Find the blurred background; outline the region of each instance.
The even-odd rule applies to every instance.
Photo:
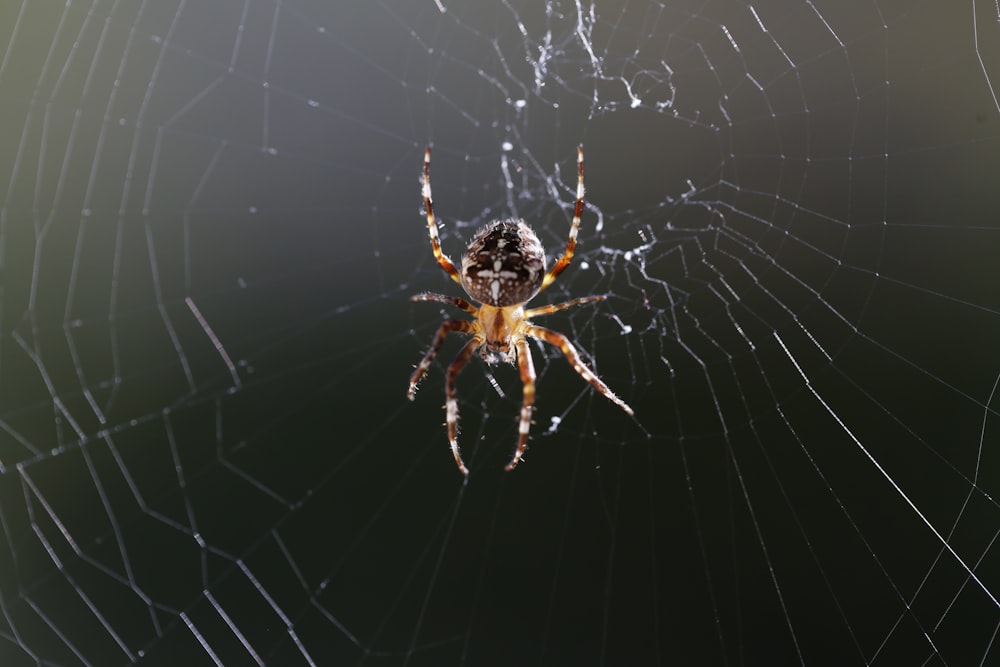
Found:
[[[0,7],[0,661],[4,665],[623,665],[981,665],[996,662],[1000,605],[998,429],[1000,365],[1000,105],[1000,18],[995,2],[792,3],[416,2],[23,0]],[[421,290],[461,295],[431,256],[419,189],[424,147],[434,145],[433,187],[443,249],[457,262],[474,232],[495,218],[522,217],[537,231],[553,261],[565,245],[574,202],[576,146],[585,146],[587,201],[575,261],[533,305],[607,293],[607,300],[544,317],[544,324],[568,335],[611,388],[636,409],[631,419],[580,379],[555,349],[534,345],[538,398],[528,455],[513,473],[502,471],[514,450],[521,388],[516,369],[471,361],[458,382],[467,482],[454,467],[443,424],[443,371],[462,343],[449,339],[412,403],[405,399],[408,378],[444,317],[466,317],[440,304],[409,302]]]

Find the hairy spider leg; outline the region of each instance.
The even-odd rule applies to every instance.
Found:
[[[527,325],[525,333],[527,335],[544,340],[559,348],[577,373],[586,380],[602,394],[625,411],[629,415],[633,415],[633,409],[614,394],[604,382],[583,362],[575,348],[566,336],[546,328],[534,325]]]
[[[462,459],[457,440],[458,426],[458,407],[455,395],[455,379],[464,366],[478,349],[485,342],[485,338],[480,334],[475,334],[459,352],[447,369],[446,378],[446,420],[449,442],[457,465],[462,474],[467,477],[469,472]]]
[[[453,305],[475,316],[479,314],[479,309],[466,300],[459,297],[427,292],[429,293],[422,293],[411,296],[410,300],[414,302],[421,301],[433,301]]]
[[[414,400],[418,384],[426,373],[442,345],[448,333],[455,331],[466,333],[474,333],[474,322],[463,320],[445,320],[439,328],[429,349],[411,376],[407,395],[410,401]]]
[[[505,467],[505,471],[511,471],[521,460],[526,449],[531,422],[535,393],[535,385],[536,375],[529,347],[526,340],[523,336],[518,336],[516,343],[517,357],[523,389],[522,405],[519,422],[518,437],[518,442],[513,458]]]
[[[605,295],[596,295],[574,299],[570,301],[557,304],[553,304],[525,310],[524,315],[525,320],[537,316],[544,315],[559,311],[579,305],[591,302],[604,301],[608,297]]]
[[[547,288],[569,264],[573,257],[584,204],[584,176],[583,147],[578,146],[578,173],[577,196],[572,223],[565,251],[544,277],[539,292]]]
[[[459,271],[451,260],[442,250],[438,233],[433,209],[429,169],[430,171],[431,148],[427,147],[425,152],[423,174],[423,185],[422,192],[431,245],[435,259],[445,272],[456,282],[461,284],[461,276]]]

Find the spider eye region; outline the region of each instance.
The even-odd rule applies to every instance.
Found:
[[[537,293],[541,286],[546,270],[544,250],[536,234],[522,220],[506,220],[493,223],[479,231],[470,242],[462,261],[461,275],[463,287],[472,298],[482,303],[497,307],[502,307],[526,303]]]
[[[487,341],[481,348],[480,354],[483,360],[491,366],[502,363],[514,363],[516,359],[513,349],[509,344],[509,339],[502,342]]]

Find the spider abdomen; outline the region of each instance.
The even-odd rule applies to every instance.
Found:
[[[496,307],[509,306],[528,302],[540,289],[546,270],[544,250],[536,234],[522,220],[503,220],[485,227],[471,240],[462,261],[461,277],[463,286],[468,294],[478,302]]]

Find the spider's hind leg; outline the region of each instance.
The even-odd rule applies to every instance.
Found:
[[[461,284],[461,274],[449,257],[443,252],[438,234],[436,220],[433,208],[433,202],[430,181],[430,170],[431,150],[428,146],[425,151],[423,170],[423,183],[422,192],[430,242],[435,259],[444,271],[456,282]]]
[[[525,319],[530,319],[537,316],[549,314],[587,303],[603,301],[607,299],[607,295],[594,295],[592,296],[577,298],[570,301],[527,309],[524,314]]]
[[[413,302],[424,301],[433,301],[453,305],[473,315],[478,315],[479,309],[468,301],[460,297],[456,297],[437,293],[425,292],[411,296],[409,300]]]
[[[543,290],[551,284],[569,264],[573,258],[577,242],[577,238],[584,206],[584,174],[583,147],[579,145],[577,159],[578,171],[577,194],[574,210],[574,216],[572,221],[567,243],[563,253],[544,277],[539,291]]]

